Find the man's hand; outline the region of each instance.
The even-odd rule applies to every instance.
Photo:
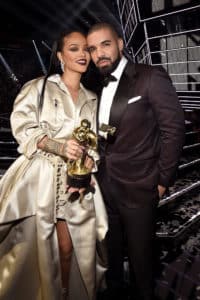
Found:
[[[166,187],[159,185],[158,186],[159,198],[163,198],[162,197],[164,194],[166,190]]]

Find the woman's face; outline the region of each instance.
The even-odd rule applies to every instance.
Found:
[[[61,51],[57,53],[58,57],[60,61],[64,62],[64,70],[66,71],[68,70],[80,73],[84,73],[87,69],[90,59],[90,55],[88,51],[86,39],[81,33],[77,32],[74,32],[64,37],[63,47]]]

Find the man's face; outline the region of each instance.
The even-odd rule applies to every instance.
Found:
[[[91,55],[91,57],[94,63],[101,73],[104,74],[111,73],[116,67],[122,55],[123,45],[123,41],[115,35],[113,33],[109,28],[103,28],[93,32],[88,35],[87,40],[89,51]]]

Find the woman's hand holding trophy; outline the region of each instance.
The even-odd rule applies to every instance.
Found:
[[[81,120],[81,125],[75,129],[72,134],[71,149],[73,149],[73,142],[75,147],[78,142],[79,147],[76,147],[78,153],[71,153],[71,159],[68,159],[67,164],[67,185],[69,186],[69,190],[74,191],[81,190],[86,188],[90,186],[91,180],[91,171],[94,163],[93,159],[89,156],[88,152],[92,150],[97,151],[97,137],[95,133],[90,129],[90,123],[87,119]]]

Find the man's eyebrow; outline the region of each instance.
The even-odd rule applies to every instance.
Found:
[[[111,42],[111,40],[105,40],[100,43],[104,44],[103,43]]]
[[[100,44],[111,43],[111,40],[104,40],[100,42]],[[94,48],[97,46],[95,45],[90,45],[89,44],[88,49]]]
[[[77,46],[79,44],[75,43],[71,43],[71,44],[68,45],[70,46]]]

